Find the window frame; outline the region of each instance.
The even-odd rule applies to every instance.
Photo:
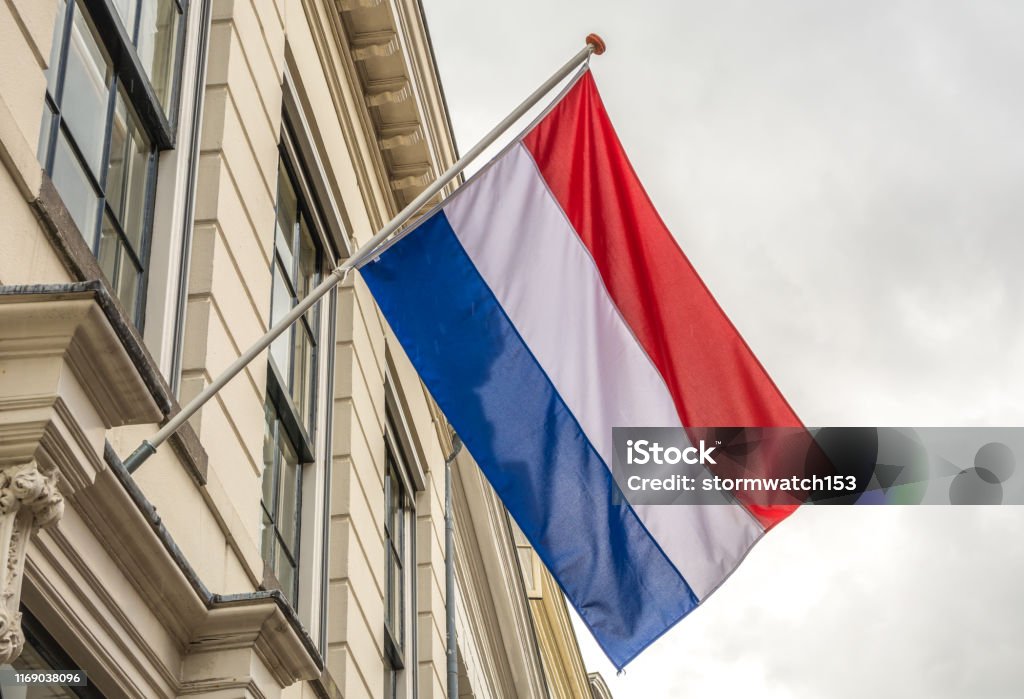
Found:
[[[277,406],[268,394],[265,404],[265,411],[273,409],[275,418],[275,433],[272,439],[274,446],[274,463],[272,468],[273,482],[271,486],[273,500],[268,506],[261,491],[260,505],[261,517],[261,528],[268,526],[262,519],[267,517],[274,539],[274,544],[271,548],[269,561],[263,550],[262,534],[260,545],[266,569],[270,572],[274,581],[285,595],[294,608],[298,609],[300,588],[299,575],[301,568],[302,539],[303,471],[305,465],[282,420]],[[282,438],[287,440],[296,456],[294,489],[295,495],[294,511],[292,524],[294,528],[294,543],[286,542],[282,533],[281,506],[280,498],[282,493],[281,478],[285,470],[281,463],[281,450],[278,446]],[[277,574],[277,553],[279,548],[284,550],[293,569],[291,590],[285,590]],[[265,462],[264,479],[268,467]]]
[[[176,125],[180,108],[181,76],[190,0],[173,0],[179,12],[179,19],[175,41],[174,74],[170,92],[169,107],[165,112],[139,56],[133,39],[137,34],[142,14],[138,9],[142,4],[137,0],[134,25],[129,32],[112,0],[77,0],[84,5],[102,42],[106,46],[115,75],[125,75],[128,79],[126,89],[140,119],[160,151],[174,148],[176,144]]]
[[[268,354],[268,394],[272,394],[295,444],[300,451],[304,462],[315,460],[314,446],[320,399],[318,380],[322,362],[319,355],[323,328],[321,306],[319,302],[294,322],[278,339],[288,337],[289,367],[278,367],[273,356],[273,343]],[[305,214],[313,227],[310,236],[316,249],[317,267],[311,287],[323,281],[327,258],[320,220],[315,214],[316,204],[310,204],[310,193],[299,168],[295,166],[296,153],[287,144],[290,138],[286,124],[283,130],[279,164],[283,168],[296,195],[296,219]],[[295,405],[291,386],[286,376],[294,376],[295,360],[295,336],[298,327],[303,327],[311,342],[311,394],[305,397],[309,405],[308,425],[304,423],[300,406]],[[280,257],[277,245],[277,218],[279,202],[275,201],[275,233],[271,253],[271,309],[273,309],[275,287],[279,266],[284,267],[284,262]],[[294,276],[299,264],[300,235],[295,235],[295,242],[291,252],[293,260],[291,272],[283,280],[291,297],[301,301],[297,294]]]
[[[386,683],[390,685],[392,697],[415,697],[418,693],[418,682],[415,670],[417,662],[417,606],[416,587],[417,583],[416,538],[417,516],[416,495],[419,490],[411,477],[409,456],[397,426],[397,419],[389,405],[385,409],[385,461],[384,480],[385,515],[382,527],[385,548],[384,651]],[[389,623],[394,592],[392,588],[392,571],[393,536],[389,529],[391,517],[391,493],[388,485],[393,482],[401,488],[400,501],[404,503],[401,516],[404,526],[404,536],[400,544],[403,553],[400,626],[396,632]],[[390,476],[391,470],[396,475],[392,482]],[[390,383],[387,389],[390,395]]]
[[[302,546],[306,537],[301,524],[304,517],[304,493],[308,469],[323,465],[328,470],[324,461],[329,458],[329,424],[319,431],[320,421],[330,413],[330,405],[321,407],[324,400],[332,400],[333,371],[325,373],[331,366],[331,357],[320,356],[322,351],[329,350],[334,338],[334,323],[328,312],[335,307],[333,292],[302,316],[280,337],[287,338],[289,349],[289,367],[277,367],[272,344],[267,354],[267,389],[265,402],[274,409],[279,424],[297,455],[297,481],[295,485],[296,549],[289,557],[294,563],[295,575],[289,601],[299,611],[303,555]],[[289,120],[284,118],[279,151],[278,179],[286,176],[296,198],[295,226],[305,219],[316,254],[315,272],[310,283],[311,288],[321,282],[331,258],[332,246],[327,236],[320,204],[309,184],[310,173],[304,167]],[[303,398],[308,402],[308,421],[304,420],[292,394],[292,389],[282,372],[293,377],[296,358],[294,343],[298,326],[303,328],[310,340],[310,393]],[[274,237],[271,248],[271,315],[273,311],[275,285],[280,269],[286,267],[278,249],[278,212],[280,195],[276,193],[274,205]],[[301,263],[299,254],[303,241],[300,233],[294,236],[291,267],[283,280],[289,299],[302,300],[297,294],[298,271]],[[276,500],[269,513],[261,491],[260,519],[267,513],[276,528],[280,507]],[[279,498],[279,469],[275,464],[273,497]],[[264,559],[271,571],[276,561]],[[275,574],[272,582],[280,586]],[[326,310],[320,307],[326,301]],[[318,454],[317,444],[323,452]]]
[[[99,264],[105,229],[108,221],[118,241],[112,271],[103,270],[111,286],[120,294],[119,279],[125,253],[129,256],[128,264],[138,271],[131,297],[133,307],[124,309],[141,333],[144,328],[148,296],[151,250],[160,153],[174,147],[187,33],[189,0],[171,0],[179,14],[174,41],[173,71],[168,108],[170,116],[166,115],[143,67],[136,48],[111,0],[67,0],[55,22],[61,23],[61,33],[52,37],[59,45],[50,50],[59,50],[58,61],[47,69],[56,72],[52,95],[48,85],[45,91],[39,146],[45,145],[45,153],[39,153],[43,170],[52,178],[59,140],[69,148],[70,153],[97,203],[95,217],[89,224],[90,229],[79,231]],[[63,100],[76,15],[81,15],[104,57],[109,74],[103,118],[103,131],[99,162],[94,170],[69,124],[69,113]],[[136,123],[147,144],[144,169],[145,189],[141,198],[137,249],[111,204],[113,192],[108,191],[108,178],[112,160],[111,148],[119,101],[125,108],[126,139]],[[136,10],[132,35],[137,36],[141,21],[143,0],[135,0]]]

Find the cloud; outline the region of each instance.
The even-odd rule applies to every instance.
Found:
[[[1024,423],[1024,281],[1019,269],[1024,259],[1024,168],[1023,5],[1009,0],[978,2],[902,0],[849,3],[785,0],[770,2],[515,2],[430,0],[427,13],[459,145],[465,150],[580,46],[586,32],[601,31],[610,48],[593,66],[612,120],[652,198],[702,276],[802,417],[808,424],[1001,425]],[[584,630],[580,639],[589,663],[602,669],[618,696],[899,697],[1012,696],[1024,685],[1019,580],[1024,579],[1023,516],[1014,509],[820,509],[799,514],[769,536],[717,595],[615,678]]]

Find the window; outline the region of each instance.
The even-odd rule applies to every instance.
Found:
[[[404,668],[412,665],[407,653],[415,638],[412,628],[415,612],[412,608],[415,561],[414,509],[411,489],[392,419],[389,413],[387,421],[389,433],[386,437],[386,450],[384,486],[385,512],[384,530],[386,557],[385,628],[385,697],[393,699],[412,695],[405,683],[415,681],[415,673],[403,673]]]
[[[261,547],[264,560],[293,606],[298,607],[301,504],[304,465],[313,463],[316,416],[320,311],[317,304],[271,344],[268,366],[262,507]],[[279,163],[275,232],[272,267],[271,324],[276,323],[319,283],[323,262],[322,250],[313,212],[300,179],[283,153]]]
[[[158,150],[173,145],[168,117],[172,113],[180,57],[183,5],[177,0],[59,0],[47,78],[47,87],[38,151],[42,164],[126,311],[137,324],[141,324]]]

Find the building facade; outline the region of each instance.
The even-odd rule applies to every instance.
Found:
[[[296,322],[133,474],[121,460],[235,360],[346,257],[408,203],[457,158],[422,7],[417,0],[7,0],[0,7],[0,162],[0,554],[4,571],[0,628],[0,691],[3,697],[443,697],[453,672],[462,697],[589,697],[596,683],[583,668],[562,597],[466,452],[458,453],[446,424],[356,273]],[[451,462],[457,652],[448,663],[444,473]],[[18,686],[11,672],[85,672],[85,685]]]

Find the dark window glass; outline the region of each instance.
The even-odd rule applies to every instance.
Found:
[[[410,492],[402,475],[404,465],[389,439],[386,444],[384,490],[384,529],[386,564],[385,575],[385,697],[397,697],[409,692],[409,682],[415,683],[415,673],[406,673],[403,681],[402,675],[409,662],[406,653],[406,648],[414,632],[407,627],[414,616],[407,607],[412,592],[414,565],[412,558],[414,533],[413,529],[414,517]],[[391,431],[392,419],[388,414],[387,422]]]
[[[409,496],[398,473],[398,465],[390,448],[387,449],[387,468],[385,480],[385,509],[386,571],[386,597],[385,622],[392,639],[401,651],[405,644],[405,610],[404,606],[406,591],[406,540],[409,511]]]
[[[297,605],[297,576],[300,528],[299,521],[302,470],[297,456],[297,451],[284,427],[273,402],[268,399],[265,405],[266,419],[263,455],[264,465],[262,480],[262,523],[260,540],[263,558],[272,570],[282,590],[293,605]]]

